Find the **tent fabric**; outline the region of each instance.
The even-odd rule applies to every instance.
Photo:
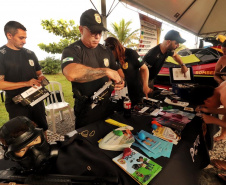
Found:
[[[225,0],[160,0],[156,1],[150,0],[118,0],[120,1],[154,16],[188,31],[198,36],[203,37],[212,35],[215,36],[218,34],[226,35],[226,21],[225,17],[226,13],[226,4]]]

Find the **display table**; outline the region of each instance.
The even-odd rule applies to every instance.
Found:
[[[173,146],[173,149],[170,158],[161,157],[157,159],[151,159],[162,166],[162,171],[148,184],[155,185],[175,185],[179,184],[188,185],[193,185],[197,184],[197,178],[200,170],[208,165],[210,161],[208,150],[206,143],[203,136],[202,125],[202,121],[199,117],[195,117],[191,122],[187,124],[185,128],[182,132],[181,139],[178,144]],[[133,116],[128,119],[124,118],[123,116],[118,114],[113,114],[111,118],[120,122],[130,125],[134,127],[133,134],[135,134],[142,129],[146,131],[151,132],[151,121],[149,116]],[[95,125],[96,130],[96,135],[93,137],[86,138],[95,145],[97,145],[97,141],[105,136],[109,132],[116,127],[108,124],[102,121]],[[120,152],[104,151],[110,158],[117,156]],[[95,128],[92,128],[94,125],[83,128],[78,130],[79,134],[80,133],[85,130],[91,131]],[[208,137],[211,139],[214,133],[208,132]],[[104,133],[102,128],[107,128],[108,132]],[[134,147],[137,151],[142,152],[139,148]],[[127,175],[124,171],[121,172]],[[102,133],[100,135],[97,133]],[[97,130],[101,130],[99,132]]]
[[[191,122],[187,124],[185,128],[182,132],[181,139],[177,145],[173,145],[173,149],[170,158],[161,157],[157,159],[150,159],[162,166],[162,171],[148,184],[153,185],[194,185],[198,184],[197,181],[200,170],[205,167],[210,163],[210,160],[208,151],[208,147],[206,143],[206,138],[210,139],[208,142],[212,142],[211,139],[216,132],[208,132],[205,138],[203,136],[202,121],[199,117],[195,117]],[[92,147],[98,148],[98,141],[111,131],[117,127],[113,125],[109,124],[102,120],[84,127],[77,130],[78,134],[82,136],[86,140],[92,144]],[[142,116],[132,115],[131,118],[124,118],[122,114],[116,113],[109,117],[119,122],[130,125],[134,127],[133,134],[137,134],[140,130],[144,130],[151,133],[151,116]],[[114,163],[112,161],[112,168],[117,168],[122,176],[124,176],[127,181],[130,185],[138,183],[122,170]],[[109,161],[113,158],[120,154],[121,152],[110,151],[98,149],[108,157]],[[0,170],[6,169],[10,167],[15,166],[15,163],[8,161],[0,160]],[[143,154],[144,154],[139,148],[133,147],[136,150]],[[102,155],[96,157],[102,158]],[[83,133],[92,133],[92,135],[88,134]],[[90,152],[88,148],[86,152]],[[61,160],[63,156],[61,156]],[[100,167],[101,170],[101,164]]]

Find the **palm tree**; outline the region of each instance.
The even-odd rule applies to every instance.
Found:
[[[138,44],[139,43],[135,41],[139,41],[138,31],[141,29],[137,29],[131,32],[131,28],[128,27],[131,25],[132,21],[125,22],[125,21],[126,20],[122,19],[119,24],[115,22],[113,23],[111,23],[111,25],[113,29],[113,33],[111,32],[108,33],[108,36],[111,36],[117,38],[122,45],[129,48],[134,48],[134,46],[137,50]]]

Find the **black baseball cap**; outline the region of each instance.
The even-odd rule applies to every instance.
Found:
[[[83,13],[80,18],[80,25],[83,26],[87,26],[90,30],[92,32],[109,31],[103,26],[102,17],[98,12],[99,11],[97,11],[93,9],[89,9],[84,12]]]
[[[179,43],[184,43],[186,40],[181,37],[179,32],[174,30],[171,30],[167,32],[164,39],[167,40],[174,40],[178,42]]]

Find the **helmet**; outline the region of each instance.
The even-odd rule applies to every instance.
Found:
[[[49,158],[50,152],[50,147],[45,138],[43,132],[43,130],[39,128],[35,128],[34,124],[28,118],[23,116],[19,116],[19,117],[14,118],[4,124],[0,129],[0,138],[4,146],[3,148],[5,151],[5,157],[9,158],[14,161],[18,162],[24,169],[29,170],[33,170],[38,168]],[[41,137],[41,142],[32,146],[29,147],[25,154],[21,157],[17,156],[15,153],[26,147],[26,146],[37,138],[37,137]]]

